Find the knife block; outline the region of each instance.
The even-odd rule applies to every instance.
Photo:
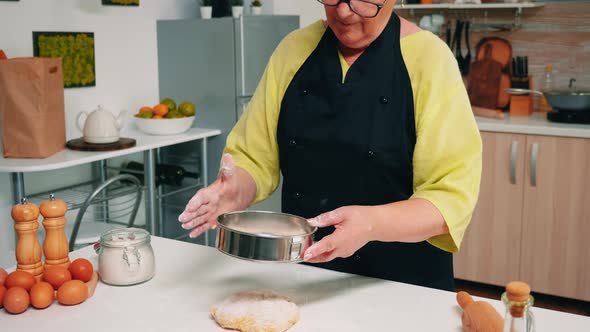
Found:
[[[529,116],[533,113],[534,105],[533,94],[528,94],[526,95],[510,95],[510,106],[509,111],[511,116]],[[528,80],[529,84],[528,85],[528,89],[532,89],[532,77],[529,75]]]

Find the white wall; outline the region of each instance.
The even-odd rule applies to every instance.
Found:
[[[283,15],[300,15],[300,26],[304,27],[320,19],[325,19],[325,14],[323,6],[317,0],[262,0],[264,5],[271,7],[270,9],[274,14]]]

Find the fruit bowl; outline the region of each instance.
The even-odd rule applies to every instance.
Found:
[[[135,122],[138,128],[143,132],[150,135],[170,135],[179,134],[184,132],[188,130],[192,125],[195,119],[195,116],[188,116],[190,117],[172,118],[165,118],[159,119],[143,118],[135,117]]]

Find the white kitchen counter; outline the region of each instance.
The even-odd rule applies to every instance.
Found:
[[[210,317],[209,306],[238,291],[261,289],[270,289],[289,296],[300,306],[300,321],[288,332],[370,331],[461,331],[460,311],[455,299],[455,293],[340,273],[298,264],[267,264],[244,261],[223,255],[213,248],[160,238],[153,237],[152,243],[156,256],[156,274],[153,279],[143,284],[127,287],[117,287],[99,283],[94,296],[79,305],[69,307],[60,305],[56,302],[47,309],[37,310],[31,307],[23,314],[13,316],[0,309],[0,331],[58,331],[62,332],[73,331],[222,331]],[[585,331],[590,325],[590,317],[581,316],[534,308],[537,331]],[[96,267],[97,255],[88,247],[71,253],[70,258],[83,257],[91,258]],[[504,315],[503,303],[485,299],[491,303]]]
[[[530,116],[512,116],[505,114],[505,119],[495,119],[476,116],[476,120],[480,131],[500,132],[526,134],[569,137],[590,138],[590,125],[582,124],[572,124],[551,122],[546,119],[546,113],[535,112]]]

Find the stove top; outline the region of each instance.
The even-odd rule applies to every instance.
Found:
[[[571,123],[586,124],[590,124],[590,110],[574,111],[569,111],[555,110],[547,113],[547,120],[554,122]]]

